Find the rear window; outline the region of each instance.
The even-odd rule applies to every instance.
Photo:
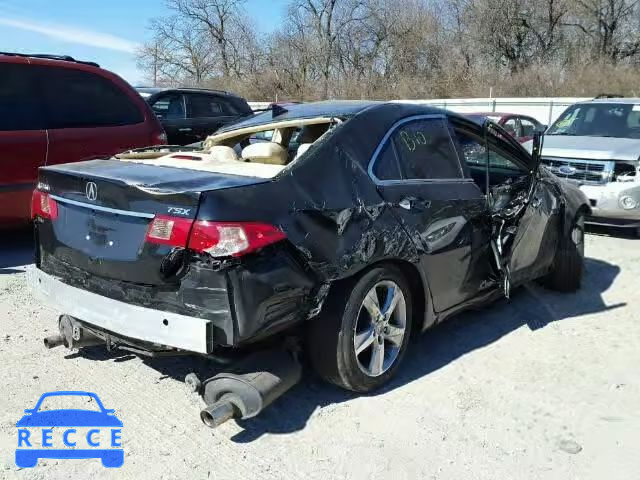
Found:
[[[29,65],[25,65],[6,63],[0,63],[0,131],[36,130],[45,128],[44,117],[40,100],[34,83],[33,70]]]
[[[449,132],[448,127],[443,118],[430,118],[408,121],[395,129],[383,147],[374,164],[373,173],[379,180],[410,180],[462,178],[462,173],[456,151]]]
[[[78,128],[120,126],[139,123],[145,121],[142,113],[125,92],[104,77],[88,72],[66,68],[44,67],[39,67],[41,71],[42,86],[49,123],[49,128]]]
[[[173,93],[167,94],[160,97],[153,103],[152,108],[155,114],[159,117],[165,119],[184,119],[185,115],[184,100],[182,94]]]

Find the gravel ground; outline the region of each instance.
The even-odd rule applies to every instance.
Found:
[[[578,294],[560,295],[531,284],[516,291],[509,302],[503,301],[479,311],[464,313],[415,340],[396,380],[383,391],[371,396],[355,396],[326,385],[311,375],[259,417],[247,422],[229,422],[216,430],[207,429],[199,421],[200,399],[188,392],[181,379],[190,371],[214,373],[214,367],[202,359],[144,359],[124,354],[111,355],[96,347],[80,353],[59,348],[46,351],[41,338],[55,332],[56,312],[38,303],[28,291],[22,266],[30,261],[29,235],[6,234],[0,249],[0,433],[0,478],[155,478],[330,479],[334,478],[455,479],[640,479],[640,310],[636,303],[640,273],[640,240],[602,235],[587,236],[587,271],[583,289]],[[105,470],[98,460],[41,460],[36,468],[20,470],[14,464],[14,450],[17,443],[16,420],[45,392],[55,390],[86,390],[96,392],[123,422],[125,465],[119,470]]]

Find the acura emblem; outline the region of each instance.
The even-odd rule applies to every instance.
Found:
[[[95,201],[97,198],[97,185],[93,182],[87,182],[85,190],[85,192],[87,199],[91,201]]]
[[[562,174],[567,176],[572,175],[576,172],[576,168],[573,167],[568,165],[563,165],[557,168],[558,172]]]

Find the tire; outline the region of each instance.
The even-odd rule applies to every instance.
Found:
[[[580,288],[584,267],[584,229],[585,218],[583,214],[579,213],[575,218],[570,229],[569,234],[561,239],[554,260],[552,269],[542,282],[545,286],[551,289],[562,292],[574,292]]]
[[[312,365],[321,377],[327,381],[343,388],[357,392],[369,392],[382,386],[394,376],[405,354],[411,333],[412,301],[410,289],[406,280],[400,270],[392,266],[380,266],[371,269],[353,281],[335,286],[328,298],[321,314],[309,326],[307,333],[307,348]]]

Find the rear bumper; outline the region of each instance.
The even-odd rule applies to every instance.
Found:
[[[210,353],[213,347],[212,322],[205,319],[128,304],[68,285],[32,265],[27,271],[28,281],[34,291],[44,298],[46,302],[62,312],[77,318],[90,325],[127,337],[163,346],[201,353]]]

